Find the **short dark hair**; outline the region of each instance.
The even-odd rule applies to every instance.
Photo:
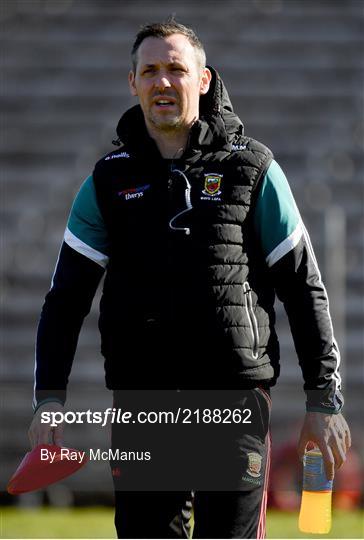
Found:
[[[172,15],[166,22],[147,24],[142,26],[137,34],[131,51],[132,63],[134,72],[136,71],[137,61],[137,52],[142,42],[148,37],[163,38],[176,34],[181,34],[187,37],[188,40],[195,50],[198,64],[202,70],[206,64],[206,54],[203,46],[193,29],[177,22]]]

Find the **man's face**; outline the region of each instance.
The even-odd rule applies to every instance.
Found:
[[[135,73],[131,71],[129,75],[129,84],[132,95],[138,96],[141,107],[143,111],[147,127],[153,131],[170,132],[188,129],[198,117],[199,111],[199,97],[208,91],[211,75],[208,69],[202,69],[198,64],[195,49],[183,34],[175,34],[166,38],[147,37],[141,44],[138,51],[138,60]]]

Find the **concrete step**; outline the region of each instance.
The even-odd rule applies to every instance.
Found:
[[[229,89],[239,88],[244,95],[277,95],[304,96],[308,99],[321,95],[355,97],[361,98],[362,71],[358,67],[350,69],[346,68],[325,71],[308,69],[287,69],[281,70],[278,77],[276,72],[271,71],[265,72],[256,68],[247,72],[244,68],[238,69],[226,66],[224,61],[223,75],[225,83]],[[35,95],[50,98],[61,95],[78,95],[95,96],[104,95],[124,97],[128,95],[126,80],[127,72],[123,74],[118,70],[103,67],[84,69],[70,69],[48,68],[38,70],[9,66],[6,71],[6,77],[4,83],[4,92],[9,95],[23,97]]]
[[[340,9],[331,9],[327,6],[320,11],[310,12],[310,8],[292,8],[288,5],[274,14],[267,9],[262,15],[263,10],[247,3],[225,2],[224,9],[220,9],[213,4],[214,9],[209,10],[209,16],[206,18],[206,8],[196,4],[178,5],[179,17],[187,16],[192,18],[203,40],[210,41],[228,28],[237,40],[240,35],[246,40],[263,40],[318,39],[328,41],[336,40],[345,41],[355,36],[360,36],[360,9],[358,5],[347,8],[347,3]],[[78,32],[80,41],[84,35],[93,35],[100,40],[131,43],[140,23],[151,17],[165,17],[165,8],[148,2],[140,3],[123,2],[120,6],[112,5],[105,11],[96,8],[95,12],[80,13],[73,7],[67,12],[66,17],[49,17],[38,8],[36,16],[30,10],[21,17],[9,17],[5,32],[20,30],[25,27],[25,32],[16,34],[23,40],[39,39],[39,29],[45,26],[54,29],[48,39],[53,40],[66,40]],[[257,32],[254,23],[258,18],[261,32]],[[279,16],[279,25],[274,24]],[[23,24],[31,21],[32,25]]]
[[[9,305],[4,304],[2,314],[3,340],[7,342],[8,332],[11,332],[12,338],[8,344],[7,353],[8,357],[12,356],[14,350],[18,350],[16,337],[25,331],[25,347],[19,347],[27,355],[26,347],[34,343],[41,309],[44,298],[35,296],[31,303],[15,296],[10,309]],[[342,307],[345,311],[346,328],[358,336],[362,331],[364,323],[363,298],[363,294],[359,296],[348,295],[346,299],[346,305]],[[99,347],[99,333],[97,325],[99,316],[98,301],[94,301],[93,307],[90,313],[84,322],[85,334],[82,338],[82,346],[89,347],[87,350],[93,356]],[[280,327],[281,325],[288,333],[287,324],[287,316],[284,314],[278,317]],[[360,350],[364,349],[364,343],[362,339]],[[331,311],[334,305],[331,302]],[[94,351],[91,350],[95,347]]]
[[[178,18],[186,14],[193,18],[197,17],[205,20],[206,25],[211,19],[230,16],[231,24],[235,22],[236,17],[231,17],[232,14],[236,15],[268,17],[283,19],[303,18],[326,21],[332,17],[338,17],[342,20],[361,14],[360,9],[360,3],[356,0],[346,0],[345,4],[338,2],[331,2],[317,3],[309,1],[303,5],[298,2],[283,3],[277,2],[246,2],[238,3],[233,0],[226,0],[220,10],[212,1],[209,7],[216,7],[208,10],[209,18],[206,17],[206,4],[186,3],[174,3],[169,7],[176,9]],[[109,19],[111,23],[121,19],[119,24],[123,24],[127,14],[129,21],[138,20],[144,17],[149,18],[151,14],[157,17],[165,17],[166,9],[165,5],[152,4],[146,0],[125,0],[121,3],[116,3],[111,0],[104,0],[103,5],[108,8],[100,10],[100,4],[95,0],[90,0],[87,4],[74,2],[66,2],[54,5],[40,2],[30,3],[26,0],[19,0],[15,3],[8,0],[2,14],[4,20],[11,20],[17,17],[29,17],[42,22],[49,18],[53,21],[63,23],[66,17],[89,22]]]
[[[70,379],[75,387],[86,380],[90,385],[97,384],[104,385],[103,357],[100,354],[97,358],[90,349],[78,354],[74,361]],[[34,355],[25,355],[17,352],[6,364],[3,370],[3,374],[2,379],[4,383],[9,384],[13,381],[27,385],[32,392],[34,381]],[[357,349],[349,346],[344,350],[340,347],[343,360],[341,374],[346,386],[349,385],[354,388],[362,388],[364,381],[362,366]],[[294,383],[302,380],[302,387],[303,383],[301,370],[300,370],[296,353],[293,347],[285,347],[282,343],[281,348],[281,369],[280,382],[289,383]],[[17,369],[14,366],[15,361],[22,365]],[[360,353],[362,358],[364,348],[360,348]],[[29,403],[30,405],[32,397],[30,397]]]
[[[118,120],[124,111],[135,103],[129,95],[126,100],[121,99],[117,107],[110,107],[108,111],[92,109],[92,115],[89,110],[72,108],[72,113],[68,114],[63,110],[57,108],[49,109],[46,115],[39,114],[36,118],[30,108],[26,109],[19,104],[19,108],[14,106],[14,101],[10,104],[11,96],[7,96],[6,103],[7,110],[3,115],[4,127],[19,137],[23,137],[22,132],[31,133],[32,138],[37,129],[49,129],[52,137],[56,131],[70,132],[80,131],[83,141],[88,132],[97,132],[99,142],[103,135],[108,136],[106,142],[110,142],[113,137]],[[325,107],[322,108],[320,115],[307,114],[301,108],[297,110],[291,107],[288,115],[283,108],[279,110],[272,106],[272,102],[260,102],[267,105],[262,109],[247,109],[245,100],[240,100],[235,94],[234,101],[234,110],[243,120],[249,135],[250,129],[263,126],[269,129],[276,128],[278,124],[281,130],[292,129],[296,131],[302,128],[306,130],[333,129],[346,129],[346,124],[350,125],[355,122],[353,135],[357,137],[357,143],[361,145],[361,136],[362,126],[358,118],[350,113],[349,109],[337,109],[334,113]]]
[[[56,186],[47,192],[47,186],[32,186],[30,182],[24,191],[13,186],[5,192],[4,201],[7,205],[3,212],[2,219],[2,227],[6,235],[3,240],[6,244],[8,240],[26,243],[35,239],[39,242],[60,242],[62,238],[74,197],[84,180],[72,181],[72,185]],[[283,167],[288,177],[296,201],[307,227],[310,232],[317,225],[322,227],[315,233],[322,244],[321,238],[324,212],[332,206],[338,206],[346,215],[348,230],[347,234],[348,240],[356,242],[357,237],[360,237],[363,226],[362,215],[362,190],[359,179],[352,181],[340,181],[330,184],[329,179],[330,171],[326,171],[326,177],[319,182],[309,181],[310,174],[306,173],[299,183],[293,181],[298,175],[295,170],[288,167]],[[284,165],[279,155],[278,162]],[[318,212],[322,212],[317,219],[315,216]],[[41,204],[39,200],[40,196],[44,197]]]
[[[105,141],[110,143],[118,121],[123,112],[119,106],[119,110],[105,114],[98,114],[97,110],[90,112],[74,111],[68,115],[63,111],[55,110],[49,112],[50,116],[40,115],[37,119],[28,111],[22,111],[22,115],[16,111],[4,113],[3,118],[6,129],[6,137],[3,137],[2,144],[7,144],[7,139],[16,139],[20,137],[24,142],[33,137],[35,133],[48,133],[50,141],[58,134],[78,133],[80,140],[84,140],[86,135],[96,133],[98,143],[103,136],[109,136],[109,140]],[[357,118],[353,118],[348,115],[341,116],[341,110],[334,115],[330,114],[324,108],[320,117],[295,112],[289,115],[281,115],[272,107],[270,111],[266,110],[264,115],[259,111],[246,111],[244,117],[241,110],[234,107],[236,114],[241,117],[248,129],[252,126],[277,131],[277,124],[282,131],[293,129],[297,132],[303,131],[307,133],[325,130],[338,130],[336,133],[348,135],[348,131],[355,130],[351,134],[358,144],[360,141],[360,124]],[[125,111],[128,103],[125,103]]]
[[[73,113],[78,118],[85,116],[103,122],[104,127],[111,122],[112,127],[116,126],[119,118],[126,109],[136,103],[121,88],[117,95],[111,95],[105,90],[103,94],[91,95],[75,94],[71,96],[57,95],[48,100],[41,96],[29,94],[29,99],[20,100],[15,96],[9,94],[1,98],[0,104],[7,112],[10,121],[17,118],[20,122],[24,115],[30,122],[29,126],[36,125],[36,117],[41,116],[53,125],[53,114],[56,122],[62,110],[65,119],[69,118],[72,126]],[[348,122],[353,122],[361,110],[359,100],[335,96],[319,96],[311,98],[308,107],[307,96],[274,95],[274,102],[271,95],[257,95],[253,92],[244,92],[243,87],[230,90],[230,97],[236,111],[244,121],[246,113],[252,114],[251,108],[256,110],[260,124],[263,124],[262,119],[266,113],[270,124],[275,119],[278,126],[281,119],[288,120],[294,125],[296,121],[305,122],[309,118],[313,120],[319,118],[326,122],[333,118],[333,122],[338,122],[340,118]]]
[[[14,354],[18,354],[24,357],[30,354],[32,359],[34,355],[34,349],[33,345],[36,334],[37,321],[34,317],[34,323],[33,327],[28,326],[19,329],[13,326],[3,329],[1,334],[4,362],[3,366],[6,373],[10,369],[21,370],[20,366],[14,366],[8,365]],[[98,345],[100,340],[96,317],[91,320],[86,320],[80,336],[80,349],[79,353],[83,356],[90,354],[94,357],[99,353],[99,349]],[[362,349],[363,345],[363,337],[360,325],[355,328],[347,328],[346,336],[347,345],[348,349],[353,353]],[[291,347],[292,343],[292,338],[288,328],[288,323],[287,318],[282,317],[279,322],[281,339],[280,340],[282,347]]]
[[[22,163],[26,155],[43,153],[57,156],[79,151],[80,141],[90,145],[99,144],[104,140],[110,144],[115,134],[114,127],[108,124],[99,125],[95,122],[91,128],[87,129],[82,125],[76,127],[71,124],[60,126],[52,122],[45,125],[35,125],[31,123],[26,125],[20,130],[18,126],[8,125],[6,132],[6,138],[2,141],[1,150],[4,159],[10,160],[5,156],[8,152],[12,157],[16,152],[18,156],[16,164]],[[348,115],[347,121],[339,128],[329,123],[320,126],[307,124],[299,127],[292,138],[292,129],[281,127],[277,132],[277,125],[260,126],[260,140],[272,142],[276,153],[278,151],[293,152],[297,149],[305,148],[307,153],[314,149],[314,153],[328,154],[323,157],[329,166],[335,158],[335,153],[346,154],[351,158],[352,153],[356,159],[360,160],[359,148],[354,147],[357,138],[355,118]],[[99,136],[100,129],[104,132]],[[325,130],[325,137],[322,136]]]
[[[253,67],[268,71],[291,68],[303,70],[307,68],[328,71],[336,69],[357,68],[363,64],[361,49],[364,40],[360,34],[361,24],[360,19],[354,22],[358,30],[345,29],[337,34],[325,24],[325,31],[322,27],[319,35],[302,35],[293,29],[284,34],[280,24],[265,34],[260,25],[258,33],[255,27],[249,30],[249,25],[244,23],[242,31],[232,34],[232,38],[226,38],[226,33],[220,36],[216,34],[216,29],[200,32],[206,44],[207,61],[218,69],[222,67],[248,70]],[[89,28],[86,33],[82,32],[81,23],[77,20],[77,29],[57,38],[56,30],[52,28],[53,39],[44,40],[41,34],[27,37],[26,27],[19,28],[18,35],[13,28],[10,32],[8,40],[3,36],[4,45],[8,53],[3,59],[3,69],[17,65],[19,69],[52,69],[93,68],[111,68],[122,76],[127,74],[131,66],[130,53],[133,36],[118,29],[118,34],[114,40],[110,39],[111,35],[108,25],[106,39],[101,35],[96,37]],[[98,29],[102,24],[97,21]]]
[[[28,382],[33,388],[35,359],[34,354],[34,350],[35,334],[26,346],[17,348],[11,351],[4,350],[3,356],[2,379],[5,383],[14,380],[20,382]],[[87,346],[82,340],[80,343],[79,350],[76,355],[72,372],[72,380],[77,383],[83,380],[94,382],[99,381],[102,385],[104,380],[103,367],[103,358],[96,343]]]

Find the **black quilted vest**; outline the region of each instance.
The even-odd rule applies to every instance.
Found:
[[[272,154],[265,146],[243,135],[243,126],[233,111],[225,89],[217,73],[213,72],[213,83],[208,94],[201,99],[199,120],[192,128],[187,148],[182,159],[174,162],[162,159],[154,142],[147,134],[141,109],[137,106],[127,111],[119,123],[118,131],[121,147],[97,162],[93,175],[98,202],[110,237],[110,255],[100,308],[100,326],[107,384],[108,388],[237,388],[254,386],[263,381],[272,384],[278,375],[278,344],[274,329],[274,293],[252,222],[254,204],[258,186],[272,159]]]

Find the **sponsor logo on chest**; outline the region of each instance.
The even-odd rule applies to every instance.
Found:
[[[150,188],[150,184],[149,184],[141,186],[132,188],[130,188],[118,192],[118,196],[121,197],[126,201],[134,199],[139,199],[143,197],[146,190]]]
[[[116,159],[121,158],[130,158],[130,154],[126,152],[121,152],[117,154],[113,154],[109,156],[105,157],[105,161],[108,160]]]

